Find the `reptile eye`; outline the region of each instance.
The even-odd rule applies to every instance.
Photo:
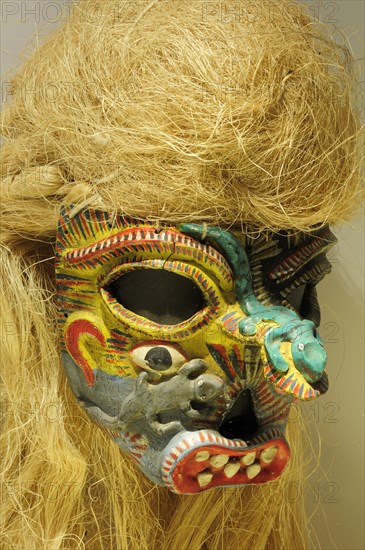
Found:
[[[156,344],[152,345],[140,344],[131,349],[130,356],[133,361],[138,367],[150,369],[158,371],[166,371],[172,367],[177,368],[187,361],[186,356],[179,350],[175,347],[170,345]]]

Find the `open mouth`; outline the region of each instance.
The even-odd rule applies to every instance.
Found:
[[[196,432],[181,432],[172,439],[164,456],[161,466],[162,477],[165,485],[175,492],[182,494],[194,494],[209,489],[226,485],[259,484],[274,480],[281,474],[288,462],[290,454],[289,447],[284,437],[277,437],[277,430],[269,430],[260,436],[252,439],[249,445],[242,439],[229,439],[212,430],[201,430]],[[259,443],[260,439],[268,439]]]
[[[244,389],[238,395],[231,407],[223,417],[217,430],[203,429],[196,431],[182,431],[173,438],[163,452],[163,460],[161,464],[161,471],[164,484],[175,492],[182,494],[193,494],[209,489],[221,486],[264,483],[275,479],[280,476],[287,464],[290,456],[290,450],[281,430],[270,426],[260,427],[254,411],[250,389]]]

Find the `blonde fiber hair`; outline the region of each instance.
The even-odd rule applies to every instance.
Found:
[[[302,497],[290,495],[289,487],[301,487],[309,446],[299,417],[287,427],[293,457],[288,468],[277,481],[264,485],[218,490],[184,498],[152,484],[138,472],[134,464],[77,406],[60,364],[55,320],[53,253],[57,221],[62,203],[74,203],[76,209],[91,206],[141,217],[173,221],[196,220],[227,226],[239,224],[247,231],[294,229],[306,231],[314,224],[344,221],[354,212],[360,197],[361,130],[354,104],[355,76],[350,50],[333,42],[325,28],[293,1],[271,0],[268,5],[245,0],[239,3],[242,20],[230,19],[229,13],[238,3],[230,0],[216,5],[228,7],[225,13],[204,12],[204,7],[215,4],[188,0],[135,2],[133,18],[127,18],[122,2],[79,0],[64,23],[31,57],[12,79],[12,101],[3,112],[1,236],[2,365],[1,369],[3,410],[1,444],[1,549],[160,550],[297,549],[307,547]]]
[[[360,200],[361,188],[362,133],[354,100],[357,94],[355,65],[350,50],[332,41],[329,29],[305,13],[305,8],[290,0],[207,3],[196,0],[166,0],[123,4],[115,0],[99,1],[79,0],[63,26],[35,52],[12,79],[12,101],[3,114],[4,153],[4,201],[3,226],[26,234],[54,234],[60,201],[117,210],[136,216],[174,221],[199,220],[222,225],[239,224],[261,230],[306,229],[316,224],[336,223],[350,218]],[[28,191],[23,195],[16,192],[25,180]]]

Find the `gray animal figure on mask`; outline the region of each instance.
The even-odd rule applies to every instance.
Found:
[[[139,418],[144,417],[151,429],[160,435],[164,435],[185,429],[181,422],[177,420],[164,423],[159,422],[158,414],[180,409],[190,418],[195,419],[204,418],[204,412],[193,409],[191,404],[192,400],[207,404],[223,393],[224,381],[217,376],[209,374],[202,374],[207,368],[205,363],[200,359],[195,359],[185,364],[170,380],[151,385],[148,381],[148,372],[143,372],[136,378],[135,387],[121,405],[117,416],[113,417],[103,412],[99,407],[91,406],[87,407],[88,412],[110,429],[119,430],[125,430]],[[195,378],[189,379],[194,374]]]
[[[231,266],[235,279],[235,293],[241,308],[247,317],[239,322],[239,333],[246,335],[254,335],[257,331],[257,325],[262,322],[275,321],[279,326],[269,328],[266,332],[264,338],[264,345],[271,364],[279,372],[286,372],[288,368],[287,359],[281,354],[280,343],[285,342],[291,343],[291,351],[294,364],[308,382],[315,382],[322,377],[326,364],[327,356],[313,322],[306,319],[301,319],[297,313],[283,306],[266,306],[259,302],[253,293],[252,280],[249,262],[245,251],[242,245],[234,235],[216,227],[207,227],[197,224],[182,224],[180,228],[182,232],[200,240],[207,240],[218,245]]]

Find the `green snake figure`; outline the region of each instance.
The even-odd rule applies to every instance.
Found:
[[[262,322],[275,322],[277,326],[268,328],[264,337],[264,345],[269,359],[276,371],[284,373],[288,370],[288,363],[281,350],[281,342],[290,342],[292,358],[295,366],[307,381],[313,383],[322,377],[326,365],[327,355],[313,322],[302,318],[294,311],[282,306],[264,306],[254,295],[249,262],[244,248],[234,235],[216,227],[208,227],[196,224],[182,224],[180,227],[181,231],[199,240],[206,240],[218,245],[231,267],[235,278],[235,293],[239,304],[246,317],[239,322],[239,333],[246,335],[252,335],[256,333],[258,324]]]

